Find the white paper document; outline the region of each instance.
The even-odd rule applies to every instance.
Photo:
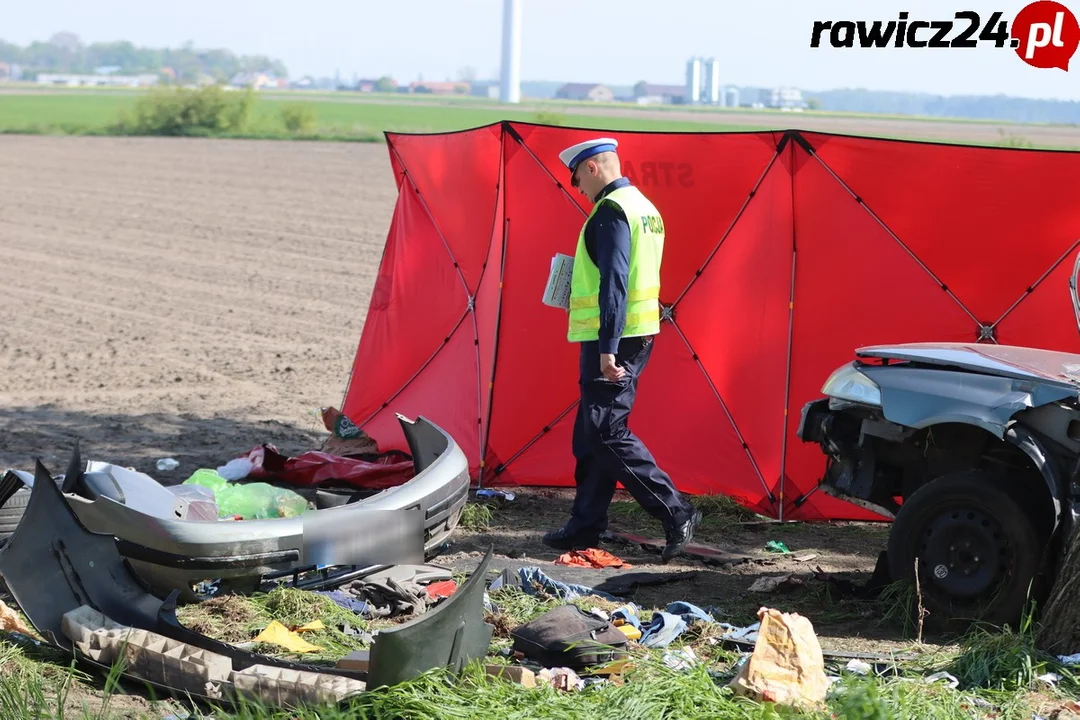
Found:
[[[569,310],[569,303],[574,257],[559,253],[552,258],[549,275],[542,300],[545,305]]]

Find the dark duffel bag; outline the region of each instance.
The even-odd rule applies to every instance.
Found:
[[[574,669],[603,664],[627,657],[628,653],[624,649],[628,641],[627,636],[610,622],[582,610],[575,605],[567,604],[558,607],[512,630],[513,649],[545,667],[568,667]]]

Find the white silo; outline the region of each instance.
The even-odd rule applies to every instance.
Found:
[[[702,64],[701,59],[695,57],[688,61],[687,65],[686,84],[686,98],[688,103],[695,104],[699,103],[701,98],[702,70]]]
[[[502,55],[500,78],[500,98],[502,102],[513,103],[520,103],[520,82],[521,0],[504,0],[504,15]]]
[[[727,86],[725,93],[725,105],[728,107],[739,107],[740,95],[738,88],[734,86]]]
[[[710,58],[705,64],[705,86],[704,101],[711,104],[721,104],[720,69],[719,61],[714,58]]]

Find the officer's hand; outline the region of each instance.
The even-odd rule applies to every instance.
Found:
[[[600,368],[601,372],[608,380],[615,381],[622,379],[626,373],[625,369],[616,365],[614,354],[606,353],[600,354]]]

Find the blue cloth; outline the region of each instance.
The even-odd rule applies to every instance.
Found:
[[[620,602],[621,599],[606,593],[581,585],[564,583],[553,579],[548,576],[538,567],[523,567],[518,570],[517,578],[522,590],[528,594],[536,596],[541,592],[535,587],[540,585],[540,590],[565,600],[569,600],[592,595],[614,602]],[[488,589],[493,591],[503,586],[501,575],[491,582]]]
[[[585,227],[585,243],[588,254],[600,271],[599,305],[600,311],[599,352],[613,354],[618,352],[619,340],[625,325],[630,257],[631,237],[629,224],[622,210],[611,203],[602,203],[603,198],[615,189],[630,185],[629,180],[624,177],[610,183],[593,199],[599,206]]]
[[[649,626],[643,630],[640,643],[647,647],[666,647],[687,629],[687,623],[682,617],[665,612],[655,612]]]
[[[688,625],[692,624],[696,619],[706,623],[716,623],[716,619],[706,611],[697,606],[687,602],[681,601],[677,601],[667,605],[666,612],[681,616]]]
[[[370,605],[366,602],[357,599],[345,592],[340,590],[334,590],[332,591],[315,591],[316,593],[327,597],[341,607],[362,615],[368,615],[371,610]]]

